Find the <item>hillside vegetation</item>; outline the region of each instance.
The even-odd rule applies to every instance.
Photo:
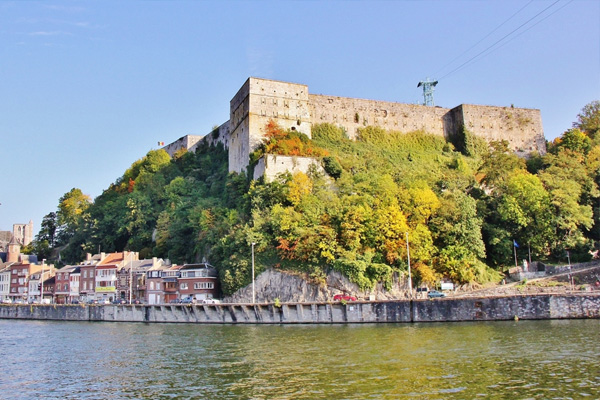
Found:
[[[571,128],[548,146],[548,154],[524,160],[514,155],[503,142],[487,144],[467,130],[452,143],[424,132],[399,133],[366,126],[355,141],[349,140],[343,130],[330,124],[313,125],[312,138],[268,124],[269,138],[251,158],[254,162],[263,153],[319,156],[326,173],[284,174],[273,182],[252,181],[243,174],[227,174],[227,151],[221,147],[201,147],[194,153],[181,152],[172,159],[162,150],[151,151],[133,164],[118,180],[93,201],[75,188],[60,199],[57,211],[45,216],[40,233],[29,250],[48,258],[53,249],[59,249],[62,262],[73,263],[82,260],[86,252],[136,250],[143,257],[158,256],[179,263],[207,260],[218,269],[225,295],[251,282],[251,244],[255,243],[257,273],[271,267],[302,273],[312,282],[322,282],[328,270],[338,270],[366,290],[378,282],[390,286],[393,273],[407,271],[407,238],[414,281],[434,285],[445,277],[458,283],[498,281],[504,269],[514,264],[515,245],[519,261],[528,257],[529,250],[533,260],[563,260],[568,250],[572,261],[589,259],[600,237],[600,132],[600,101],[586,105]]]

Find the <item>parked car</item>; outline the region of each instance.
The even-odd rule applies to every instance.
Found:
[[[446,294],[442,292],[435,290],[433,290],[428,292],[428,298],[441,298],[446,297]]]
[[[98,300],[96,299],[90,299],[85,303],[90,304],[98,304]]]
[[[220,302],[220,300],[216,299],[205,299],[201,301],[203,302],[201,303],[206,304],[219,304]]]
[[[177,304],[181,303],[181,299],[174,299],[169,302],[171,304]]]
[[[126,304],[127,302],[123,299],[117,299],[113,300],[112,304]]]
[[[181,304],[191,304],[195,302],[195,299],[191,297],[187,297],[182,299],[181,300]]]
[[[335,294],[333,300],[336,301],[356,301],[357,299],[357,298],[351,295],[347,294]]]

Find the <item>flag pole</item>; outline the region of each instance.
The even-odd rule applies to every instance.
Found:
[[[517,247],[514,240],[513,241],[514,256],[515,260],[515,267],[519,268],[518,267],[517,256],[516,250],[516,246]]]

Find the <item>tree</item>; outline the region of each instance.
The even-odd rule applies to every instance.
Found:
[[[572,151],[586,156],[592,147],[592,140],[587,135],[577,128],[573,128],[564,132],[562,136],[555,139],[549,149],[553,154],[557,154],[560,149],[568,149]]]
[[[54,247],[55,243],[56,236],[56,232],[58,228],[57,214],[55,212],[51,212],[43,217],[40,230],[36,238],[37,241],[47,241],[49,247]]]
[[[516,169],[525,169],[526,165],[525,161],[514,154],[514,153],[508,146],[508,142],[504,141],[496,141],[490,143],[490,151],[487,155],[483,156],[483,162],[479,169],[478,173],[483,177],[482,182],[488,187],[492,189],[497,188],[502,185],[508,176]]]
[[[573,127],[574,127],[586,133],[589,137],[593,139],[597,139],[597,133],[600,132],[600,101],[596,100],[586,105],[582,110],[577,116],[577,122],[573,123]]]
[[[81,225],[84,214],[90,205],[91,201],[90,197],[77,188],[73,188],[59,199],[57,219],[59,234],[59,242],[63,244],[67,243]]]
[[[475,257],[482,259],[485,257],[485,246],[482,237],[482,226],[483,222],[477,213],[477,201],[465,193],[458,190],[446,191],[442,196],[439,208],[431,221],[430,225],[436,246],[440,249],[453,245],[459,245],[470,250]]]
[[[501,224],[510,231],[513,240],[517,240],[518,243],[529,243],[533,251],[539,254],[547,253],[552,231],[551,207],[550,196],[539,178],[525,171],[517,170],[509,177],[498,203],[497,213]]]

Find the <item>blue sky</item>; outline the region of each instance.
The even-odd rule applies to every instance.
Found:
[[[3,181],[0,191],[0,230],[12,230],[12,224],[34,221],[36,234],[43,216],[57,208],[58,199],[75,186],[94,199],[138,159],[157,146],[158,141],[170,142],[186,134],[204,134],[229,118],[229,101],[249,76],[308,84],[310,93],[414,103],[423,100],[416,83],[428,77],[439,79],[434,101],[441,107],[453,107],[462,103],[537,108],[541,110],[546,138],[553,139],[569,128],[584,104],[600,98],[600,2],[591,0],[487,1],[158,1],[73,1],[0,1],[0,151]]]

